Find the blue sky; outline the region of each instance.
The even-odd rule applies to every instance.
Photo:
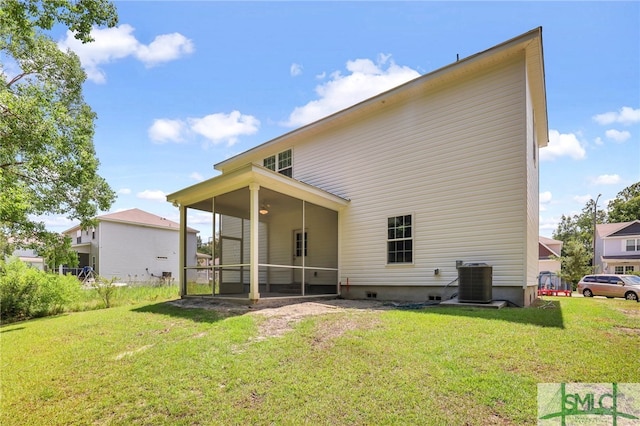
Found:
[[[95,144],[101,164],[100,173],[119,194],[111,212],[135,207],[178,221],[178,210],[166,202],[165,195],[216,175],[213,164],[403,82],[467,57],[542,25],[543,32],[550,145],[541,151],[540,184],[540,234],[550,237],[562,215],[579,213],[587,201],[600,195],[601,208],[621,190],[640,179],[640,2],[178,2],[116,1],[120,20],[118,28],[94,30],[95,44],[80,46],[63,29],[53,34],[60,47],[77,51],[89,76],[84,88],[85,98],[97,114]],[[201,230],[203,240],[212,234],[209,217],[193,215],[188,224]],[[61,217],[47,217],[46,222],[50,230],[62,231],[75,224]]]

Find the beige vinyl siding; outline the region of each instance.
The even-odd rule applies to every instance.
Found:
[[[379,109],[377,113],[361,117],[338,130],[318,134],[294,148],[294,177],[351,200],[350,204],[341,215],[341,281],[349,279],[351,285],[442,285],[456,278],[455,260],[489,263],[494,269],[494,285],[521,285],[525,260],[526,212],[527,170],[523,154],[526,148],[526,103],[524,56],[520,55],[508,62],[460,81],[452,82],[436,91]],[[386,221],[389,216],[414,214],[414,264],[409,266],[386,266]],[[441,270],[441,276],[433,276],[435,267]]]
[[[527,172],[527,214],[526,240],[524,242],[526,245],[526,281],[522,286],[537,286],[537,278],[539,267],[537,264],[539,255],[538,247],[539,225],[539,144],[537,138],[535,123],[535,116],[532,101],[530,88],[528,78],[526,81],[527,97],[526,101],[527,113],[527,126],[526,133],[527,137],[526,148]]]

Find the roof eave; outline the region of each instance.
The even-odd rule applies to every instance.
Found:
[[[260,166],[248,163],[239,168],[183,189],[174,193],[167,195],[167,201],[177,205],[186,206],[245,187],[252,183],[257,183],[261,186],[325,207],[335,210],[339,210],[349,204],[348,200],[308,184],[285,176]]]

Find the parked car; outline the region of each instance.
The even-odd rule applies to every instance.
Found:
[[[599,274],[595,275],[586,275],[580,280],[576,289],[586,297],[603,296],[610,298],[617,297],[622,297],[628,300],[632,300],[639,301],[640,293],[640,276],[632,275]]]

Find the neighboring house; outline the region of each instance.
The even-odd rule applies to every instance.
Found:
[[[595,256],[596,272],[622,274],[633,272],[640,272],[640,220],[635,220],[630,222],[606,224],[598,224],[596,227],[596,239]]]
[[[541,27],[483,52],[458,61],[325,118],[285,134],[215,165],[223,174],[166,196],[180,211],[182,233],[187,233],[189,211],[213,213],[220,240],[220,285],[214,291],[214,296],[242,297],[254,302],[263,297],[288,295],[339,294],[346,298],[423,300],[443,298],[448,285],[456,285],[459,264],[485,263],[491,267],[492,299],[508,300],[523,307],[537,298],[538,242],[539,149],[548,144],[548,131]],[[181,295],[189,296],[186,273],[198,266],[193,259],[182,258]]]
[[[34,249],[24,248],[19,248],[13,251],[12,255],[18,258],[23,262],[31,266],[41,270],[45,270],[46,268],[45,262],[43,257],[39,256]]]
[[[539,272],[547,272],[558,273],[561,269],[561,264],[560,260],[557,260],[561,255],[563,243],[564,242],[541,236],[539,238]]]
[[[108,279],[115,278],[124,282],[138,282],[174,279],[179,275],[179,248],[180,224],[136,208],[96,217],[97,223],[95,228],[83,230],[78,225],[63,232],[72,239],[72,249],[78,253],[81,268],[87,266],[91,267],[95,273]],[[186,238],[184,242],[185,257],[194,263],[196,259],[197,230],[189,228],[185,232]]]

